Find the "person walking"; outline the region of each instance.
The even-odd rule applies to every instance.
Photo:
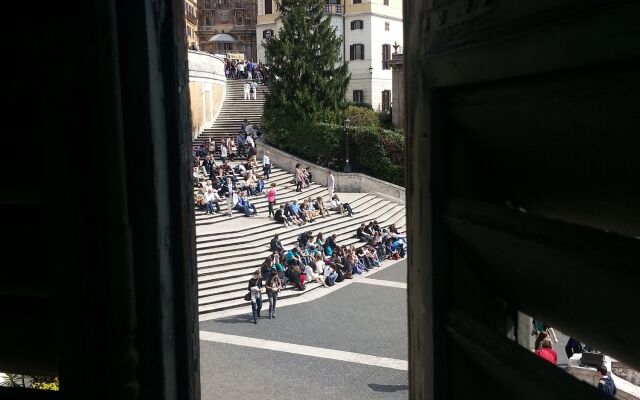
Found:
[[[256,82],[254,81],[253,80],[250,84],[250,92],[253,96],[253,99],[256,100],[257,100],[257,86],[258,86]]]
[[[260,274],[260,270],[256,270],[251,278],[248,283],[248,291],[250,292],[250,296],[252,309],[253,324],[257,324],[257,321],[260,317],[260,313],[262,306],[262,291],[263,287],[262,280]]]
[[[268,217],[275,217],[275,215],[273,207],[276,203],[276,183],[272,183],[270,188],[267,193],[268,207]]]
[[[233,199],[234,192],[233,189],[233,185],[232,181],[230,177],[228,177],[227,180],[227,198],[226,196],[227,204],[227,210],[228,216],[232,216],[232,209],[234,208]]]
[[[274,319],[276,316],[276,306],[278,294],[282,286],[282,282],[278,275],[276,267],[275,266],[271,268],[271,273],[268,278],[266,288],[266,290],[269,302],[269,319]]]
[[[268,181],[271,170],[271,166],[270,162],[269,151],[266,151],[263,156],[263,174],[266,180]]]
[[[333,174],[330,170],[328,177],[327,178],[327,184],[329,196],[329,200],[330,202],[333,198],[333,196],[335,188],[335,179]]]
[[[250,82],[245,82],[243,88],[244,96],[244,100],[250,100],[250,95],[251,87],[249,83]]]
[[[220,146],[220,155],[222,163],[223,163],[226,161],[228,154],[228,150],[225,143],[223,141]]]

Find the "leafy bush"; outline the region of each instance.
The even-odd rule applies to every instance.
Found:
[[[392,120],[392,113],[389,111],[382,111],[377,114],[379,121],[379,125],[384,128],[387,129],[394,129],[394,126]]]
[[[59,381],[57,377],[33,377],[33,382],[31,386],[34,389],[59,391]]]
[[[349,149],[353,148],[352,153],[353,164],[357,171],[367,174],[382,180],[404,186],[404,146],[405,144],[403,132],[370,127],[354,127],[351,136],[351,140],[353,144]]]
[[[372,110],[367,108],[350,106],[347,110],[347,115],[350,120],[351,126],[371,126],[375,127],[380,126],[380,121],[378,115]]]
[[[277,117],[284,119],[277,124],[273,124],[267,119],[276,117],[275,113],[268,117],[263,119],[264,135],[268,143],[292,154],[322,166],[336,170],[341,170],[344,165],[345,134],[343,126],[329,123],[307,123],[301,119],[293,118],[279,111]],[[350,150],[350,159],[355,171],[363,173],[394,184],[404,185],[404,132],[396,130],[386,130],[379,127],[365,126],[353,126],[349,128]]]

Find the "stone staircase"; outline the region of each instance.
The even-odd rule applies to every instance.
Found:
[[[400,232],[406,232],[405,207],[371,194],[361,193],[341,194],[341,199],[350,203],[354,212],[352,218],[332,211],[329,216],[319,218],[313,223],[308,223],[302,226],[284,227],[268,218],[267,203],[265,195],[249,198],[258,210],[258,217],[248,218],[236,210],[230,218],[225,212],[211,216],[196,210],[196,229],[199,296],[199,313],[201,317],[215,312],[248,306],[243,297],[246,293],[247,283],[253,273],[270,253],[269,244],[274,234],[278,233],[285,249],[293,247],[300,233],[311,230],[316,234],[322,232],[325,238],[335,233],[338,245],[363,245],[353,236],[360,223],[376,220],[385,228],[394,223]],[[246,117],[250,122],[259,124],[266,89],[260,85],[257,100],[243,101],[242,81],[228,81],[227,96],[220,114],[213,127],[204,131],[199,140],[213,137],[217,144],[221,137],[234,136],[239,130],[240,124]],[[314,198],[321,196],[328,201],[328,192],[326,188],[314,182],[301,193],[296,192],[292,174],[273,166],[267,186],[276,182],[278,191],[277,200],[278,204],[295,199],[301,200],[310,196]],[[288,288],[280,293],[279,300],[302,295],[321,286],[314,282],[307,284],[307,289],[303,292]],[[224,211],[227,203],[221,203]]]
[[[260,125],[266,95],[268,91],[268,87],[264,85],[258,85],[257,96],[257,100],[244,100],[243,85],[245,80],[227,80],[226,87],[226,97],[219,114],[211,128],[206,128],[193,142],[198,146],[203,142],[210,138],[214,140],[217,152],[222,138],[232,137],[233,141],[240,130],[240,126],[245,118],[252,124]]]

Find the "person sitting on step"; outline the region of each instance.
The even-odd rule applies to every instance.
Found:
[[[306,265],[304,268],[303,272],[306,276],[306,282],[310,282],[314,281],[320,284],[324,287],[328,287],[327,286],[323,277],[321,274],[314,273],[314,271],[311,265]]]
[[[315,209],[324,217],[330,216],[329,215],[329,213],[324,204],[322,197],[318,196],[316,199],[313,203]]]
[[[291,226],[293,223],[291,217],[289,217],[285,216],[285,207],[282,203],[277,210],[275,212],[274,217],[274,221],[277,223],[282,224],[285,226]]]
[[[287,219],[291,222],[296,224],[300,226],[304,224],[305,222],[300,218],[299,218],[298,214],[293,211],[292,203],[288,202],[286,202],[284,209],[284,213],[285,219]]]
[[[355,235],[359,240],[363,242],[367,242],[371,239],[370,235],[366,233],[365,228],[366,230],[366,226],[363,222],[357,230]]]
[[[255,206],[251,204],[246,196],[240,196],[238,192],[234,194],[234,200],[235,206],[233,208],[244,213],[246,217],[254,217],[257,213]],[[237,203],[235,200],[237,196]]]
[[[300,206],[297,201],[298,200],[293,200],[293,201],[290,206],[291,210],[291,212],[301,220],[306,223],[307,222],[309,222],[304,214],[301,210]]]
[[[273,252],[280,251],[284,250],[284,249],[280,240],[279,239],[279,234],[275,234],[270,243],[270,250]]]
[[[331,209],[335,211],[337,211],[341,213],[345,213],[346,212],[349,216],[353,216],[353,211],[349,203],[342,203],[339,198],[337,194],[334,194],[332,200],[331,205]]]
[[[319,216],[320,212],[314,207],[312,202],[309,200],[305,200],[303,203],[302,211],[304,214],[307,220],[311,222],[315,222],[315,218]]]

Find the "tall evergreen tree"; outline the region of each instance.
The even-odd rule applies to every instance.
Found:
[[[321,0],[280,0],[279,5],[282,26],[276,36],[266,41],[265,47],[269,62],[270,82],[270,93],[266,98],[264,124],[268,131],[274,129],[295,126],[300,123],[325,122],[340,123],[345,103],[344,98],[350,78],[347,65],[341,57],[342,40],[336,33],[324,11],[325,2]]]

